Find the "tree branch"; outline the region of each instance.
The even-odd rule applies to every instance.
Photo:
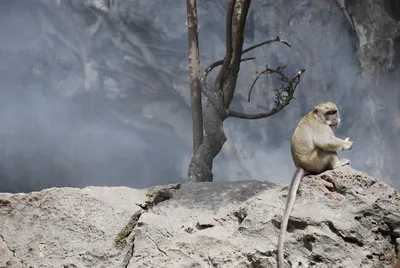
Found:
[[[235,32],[236,36],[237,39],[235,43],[236,47],[234,49],[234,54],[230,64],[235,65],[235,63],[237,63],[243,53],[243,38],[244,30],[248,13],[248,11],[250,7],[251,0],[244,0],[242,4],[241,10],[239,14],[240,14],[239,20],[238,22],[238,26]]]
[[[220,60],[216,61],[209,65],[206,69],[210,69],[209,72],[216,67],[222,64],[223,64],[224,60]],[[242,57],[241,62],[253,60],[256,58],[254,57],[249,57],[247,58],[243,58]]]
[[[203,141],[203,122],[202,101],[201,90],[202,86],[200,83],[200,64],[199,57],[198,34],[197,4],[196,0],[187,0],[187,12],[188,34],[189,67],[190,89],[191,104],[192,110],[192,120],[193,150],[193,154],[197,151]]]
[[[216,78],[215,85],[217,91],[221,90],[221,86],[225,77],[228,67],[231,61],[232,55],[232,22],[234,10],[234,5],[235,7],[236,0],[229,0],[228,3],[226,21],[226,54],[223,61],[223,64]]]
[[[219,60],[214,62],[207,67],[204,71],[201,80],[202,87],[201,88],[204,95],[209,99],[211,95],[211,99],[215,97],[213,93],[209,90],[206,84],[207,77],[208,75],[212,70],[220,65],[222,65],[227,62],[226,59],[226,55],[223,60]],[[277,35],[277,38],[275,39],[264,41],[255,45],[252,46],[242,51],[242,55],[254,49],[267,44],[277,42],[281,43],[289,47],[291,47],[291,46],[288,42],[281,40]],[[217,90],[219,86],[220,87],[221,80],[219,78],[222,73],[223,66],[222,66],[216,79],[216,83],[215,83]],[[239,61],[243,62],[255,59],[255,57],[250,57],[248,58],[243,58]],[[259,75],[258,75],[253,83],[251,88],[253,88],[255,83],[258,79]],[[232,46],[227,44],[227,47],[231,47],[229,48],[232,49]],[[223,72],[226,74],[227,69]],[[251,92],[249,92],[250,96]]]
[[[267,67],[267,65],[265,70],[261,72],[256,72],[256,76],[250,88],[248,95],[248,102],[250,102],[251,94],[254,87],[258,79],[261,75],[266,74],[276,73],[280,76],[279,77],[278,79],[285,83],[289,84],[288,85],[287,87],[281,86],[281,93],[284,92],[289,92],[294,91],[297,87],[298,83],[300,82],[300,78],[301,74],[305,72],[305,68],[297,72],[291,79],[286,76],[283,72],[283,70],[288,66],[278,67],[277,69],[273,69]]]
[[[270,71],[270,69],[267,69],[263,71],[259,73],[260,72],[256,71],[256,76],[252,84],[251,85],[248,95],[248,102],[250,102],[251,94],[254,87],[256,83],[260,76]],[[283,67],[281,68],[283,69],[287,67],[285,66]]]
[[[263,118],[268,117],[278,112],[278,110],[275,111],[273,110],[269,112],[260,113],[252,114],[244,114],[246,113],[237,112],[232,110],[228,110],[227,113],[229,117],[232,117],[244,119],[251,119],[249,120],[255,119],[259,119]]]
[[[250,101],[251,90],[254,86],[255,82],[262,74],[266,74],[277,73],[281,81],[287,84],[287,86],[282,85],[279,89],[274,89],[276,98],[275,97],[274,106],[270,111],[261,113],[251,114],[247,114],[231,110],[227,110],[228,117],[233,117],[245,119],[258,119],[268,117],[273,115],[277,113],[287,106],[294,97],[293,96],[296,89],[300,81],[300,76],[305,72],[305,68],[299,71],[291,78],[288,78],[283,72],[286,66],[282,67],[278,67],[277,69],[272,69],[268,68],[260,73],[257,72],[257,76],[249,92],[249,96],[248,101]]]
[[[265,41],[252,46],[242,51],[242,55],[261,46],[271,43],[278,42],[283,44],[289,47],[291,47],[291,45],[287,42],[280,39],[278,35],[276,38],[277,39],[269,40]]]
[[[230,105],[233,98],[234,93],[236,86],[238,75],[240,68],[241,54],[243,49],[244,35],[244,30],[248,13],[250,6],[251,0],[237,0],[234,8],[232,32],[233,37],[232,44],[233,54],[224,79],[222,84],[223,100],[225,109],[228,109]]]
[[[217,105],[217,101],[218,95],[217,93],[210,90],[207,85],[207,79],[208,75],[213,69],[222,64],[223,64],[224,60],[218,60],[220,61],[216,61],[211,64],[206,68],[205,69],[200,79],[201,85],[201,90],[204,95],[209,99],[213,105]],[[255,59],[255,57],[248,57],[250,58],[245,58],[241,59],[241,62],[248,61]]]
[[[206,81],[207,83],[207,77],[209,73],[214,67],[208,66],[204,71],[200,79],[201,85],[201,87],[200,87],[203,94],[211,101],[216,98],[216,94],[214,92],[210,91],[208,87]]]

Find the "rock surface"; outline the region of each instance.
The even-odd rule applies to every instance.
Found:
[[[131,268],[158,267],[180,268],[193,267],[276,267],[276,244],[288,186],[258,181],[239,181],[225,183],[177,184],[138,190],[122,187],[55,188],[24,194],[0,194],[0,267],[127,267]],[[392,268],[396,258],[396,246],[400,241],[400,194],[391,187],[349,167],[344,167],[334,171],[329,171],[316,176],[308,176],[303,179],[289,225],[285,248],[286,258],[292,267],[363,267]]]

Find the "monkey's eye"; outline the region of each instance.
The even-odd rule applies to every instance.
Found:
[[[327,114],[329,115],[333,115],[337,113],[337,110],[331,110],[333,111],[328,111]]]

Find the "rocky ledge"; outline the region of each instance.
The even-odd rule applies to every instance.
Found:
[[[24,194],[0,194],[0,267],[108,267],[127,267],[131,268],[154,267],[276,267],[276,244],[288,186],[258,181],[239,181],[218,183],[178,184],[154,187],[149,189],[135,189],[120,187],[55,188]],[[348,166],[314,176],[308,176],[303,179],[289,225],[285,249],[288,267],[367,267],[392,268],[397,256],[396,248],[400,242],[400,194],[388,185]]]

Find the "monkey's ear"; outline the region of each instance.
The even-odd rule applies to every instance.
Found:
[[[314,114],[318,114],[319,110],[319,108],[318,107],[314,107],[313,112]]]

